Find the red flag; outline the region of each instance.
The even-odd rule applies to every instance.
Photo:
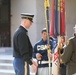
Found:
[[[60,35],[65,35],[65,5],[64,0],[60,0]]]
[[[59,29],[58,20],[58,13],[59,15],[58,6],[58,0],[52,0],[51,3],[51,11],[50,16],[51,14],[50,19],[50,36],[58,36],[59,34],[59,32],[58,27]]]
[[[51,14],[50,19],[50,36],[53,36],[54,28],[54,0],[52,0],[51,3],[51,11],[50,16]]]

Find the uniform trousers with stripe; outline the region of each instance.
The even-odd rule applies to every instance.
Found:
[[[13,62],[13,66],[15,71],[15,75],[30,75],[29,66],[30,65],[26,62],[23,62],[25,61],[21,58],[14,58]]]

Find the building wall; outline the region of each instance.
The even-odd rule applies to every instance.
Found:
[[[11,40],[13,43],[12,38],[13,40],[13,35],[17,27],[19,27],[21,22],[21,15],[19,14],[24,13],[34,13],[32,14],[36,15],[36,2],[35,0],[29,1],[31,0],[11,0],[11,16],[12,14],[11,21]],[[32,43],[35,42],[37,36],[36,31],[36,16],[34,18],[34,22],[29,30],[29,35],[32,42]]]
[[[33,13],[35,15],[34,20],[34,22],[29,30],[29,33],[30,39],[32,43],[33,46],[37,40],[38,41],[41,37],[40,33],[42,29],[42,28],[46,27],[45,19],[44,12],[44,0],[11,0],[11,16],[12,14],[11,19],[11,42],[14,42],[12,41],[13,35],[17,27],[19,27],[21,20],[21,18],[20,13],[24,12]],[[73,35],[73,26],[75,25],[76,21],[76,17],[75,12],[76,14],[76,7],[75,9],[76,5],[76,0],[67,0],[65,1],[66,9],[66,24],[65,22],[67,35],[66,37],[67,39]],[[50,4],[51,2],[51,0],[50,0]]]
[[[65,4],[66,6],[66,24],[65,22],[66,26],[66,33],[67,33],[66,37],[67,39],[72,36],[73,36],[73,31],[74,33],[73,28],[76,23],[76,14],[75,16],[76,10],[76,0],[66,0]]]

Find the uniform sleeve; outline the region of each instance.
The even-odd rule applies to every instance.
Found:
[[[73,42],[70,40],[68,45],[64,48],[64,52],[62,56],[61,57],[62,61],[66,64],[68,64],[71,58],[72,53],[73,49]]]
[[[30,64],[32,64],[31,60],[32,58],[32,46],[31,48],[30,43],[28,37],[25,33],[20,33],[18,36],[18,45],[20,53],[24,60],[28,62]],[[30,55],[30,53],[31,53],[31,54]]]
[[[37,45],[34,45],[33,56],[35,59],[36,57],[37,49]]]

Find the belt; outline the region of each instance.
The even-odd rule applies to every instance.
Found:
[[[48,64],[49,62],[49,61],[38,61],[38,64]],[[51,63],[51,60],[50,62]]]

